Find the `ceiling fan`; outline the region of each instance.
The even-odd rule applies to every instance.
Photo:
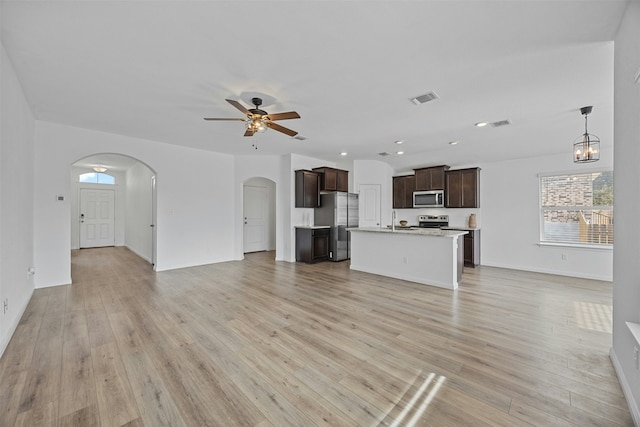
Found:
[[[268,128],[284,133],[292,137],[297,135],[298,132],[287,128],[273,122],[275,121],[300,118],[300,116],[296,111],[270,114],[259,108],[262,103],[262,99],[255,97],[251,99],[255,107],[250,109],[246,108],[236,100],[227,99],[225,100],[246,115],[246,118],[204,118],[204,120],[221,121],[242,121],[246,122],[246,130],[243,136],[252,136],[257,132],[263,132]]]

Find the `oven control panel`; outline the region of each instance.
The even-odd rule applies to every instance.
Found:
[[[449,223],[449,219],[448,215],[418,215],[418,223],[419,227],[426,228],[434,228],[447,227]]]

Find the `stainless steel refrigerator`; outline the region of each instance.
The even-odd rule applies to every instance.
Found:
[[[316,225],[331,226],[329,250],[329,259],[333,261],[342,261],[350,258],[350,233],[345,229],[358,227],[358,194],[342,192],[334,192],[321,195],[321,206],[314,209],[314,221]]]

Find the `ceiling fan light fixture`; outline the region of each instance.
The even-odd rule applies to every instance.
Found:
[[[255,97],[251,100],[256,108],[248,109],[239,102],[232,99],[225,100],[244,114],[246,118],[204,118],[205,120],[216,121],[243,121],[246,125],[245,137],[250,137],[259,132],[265,132],[268,128],[285,134],[294,137],[299,133],[276,123],[274,121],[293,119],[297,119],[301,117],[297,112],[293,111],[269,114],[265,111],[258,108],[262,103],[262,99]]]
[[[581,114],[585,117],[585,132],[575,140],[573,144],[573,155],[574,163],[588,163],[598,161],[600,157],[600,140],[596,135],[588,133],[587,124],[587,116],[592,112],[592,106],[587,106],[580,109]]]
[[[252,130],[255,132],[265,132],[267,129],[266,123],[266,119],[262,116],[255,115],[252,119],[251,119],[247,121],[247,128]]]

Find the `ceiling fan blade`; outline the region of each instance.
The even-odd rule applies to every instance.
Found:
[[[291,119],[295,119],[300,118],[300,115],[296,112],[294,111],[290,111],[292,112],[288,112],[269,114],[267,116],[268,118],[273,121]]]
[[[249,137],[254,135],[255,132],[254,129],[250,128],[247,128],[244,134],[245,137]]]
[[[246,121],[246,119],[238,118],[204,118],[204,120],[215,121]]]
[[[298,134],[298,132],[287,128],[272,122],[266,121],[266,126],[272,129],[286,134],[292,137]]]
[[[228,102],[243,113],[243,114],[247,115],[251,115],[250,111],[237,101],[235,100],[230,99],[226,99],[227,103]]]

